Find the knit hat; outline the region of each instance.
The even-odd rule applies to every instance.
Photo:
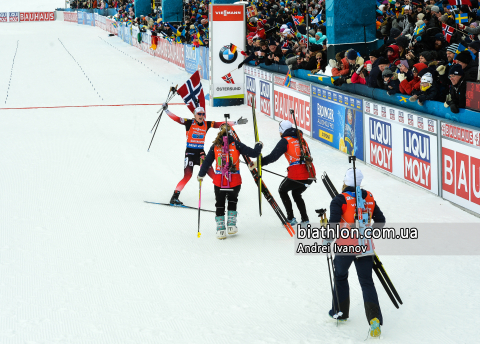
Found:
[[[447,46],[447,51],[454,53],[456,53],[458,46],[458,44],[457,43],[453,43],[455,44],[451,44],[448,48]]]
[[[392,28],[390,31],[390,36],[391,38],[395,38],[401,35],[402,32],[398,29],[396,28]]]
[[[381,54],[379,50],[372,50],[369,54],[369,56],[373,56],[377,58],[378,58],[382,55]]]
[[[279,132],[282,134],[288,129],[292,128],[293,126],[291,122],[287,120],[283,120],[283,121],[279,123]]]
[[[480,50],[480,41],[476,40],[478,41],[474,41],[469,44],[468,47],[470,47],[477,51],[477,54]]]
[[[433,56],[432,52],[428,51],[424,51],[420,53],[419,56],[423,56],[427,61],[431,61],[434,60],[434,56]]]
[[[455,58],[456,60],[466,64],[468,64],[471,62],[472,58],[472,57],[469,51],[462,51],[461,53],[457,54],[456,58]]]
[[[194,115],[195,115],[200,112],[205,113],[205,111],[203,107],[197,107],[194,111]]]
[[[408,70],[410,68],[407,60],[400,60],[400,64],[404,65]]]
[[[439,7],[437,6],[432,6],[431,10],[432,12],[436,12],[439,13],[440,11]]]
[[[378,58],[378,62],[377,65],[385,64],[389,64],[389,61],[384,57],[382,56]]]
[[[433,78],[431,73],[426,73],[422,76],[421,81],[421,83],[428,83],[432,84],[433,82]]]
[[[355,50],[351,49],[347,52],[347,56],[346,56],[348,60],[356,60],[357,56],[358,56]]]
[[[405,50],[408,46],[409,42],[408,38],[404,36],[401,36],[397,38],[395,43],[396,45],[404,48]]]
[[[393,72],[388,68],[385,68],[383,72],[382,73],[382,77],[389,77],[393,76]]]
[[[442,33],[438,33],[434,36],[436,41],[441,41],[442,43],[445,39],[444,35]]]
[[[346,186],[354,187],[355,185],[355,181],[356,179],[356,186],[360,186],[363,180],[364,176],[362,172],[359,168],[355,168],[355,177],[356,177],[354,180],[354,172],[353,168],[351,168],[347,170],[343,181]]]
[[[271,36],[268,42],[268,45],[271,46],[275,45],[276,47],[276,42],[274,38],[272,37]]]
[[[449,71],[449,75],[464,75],[464,72],[462,66],[458,64],[455,64],[451,66]]]
[[[423,19],[425,15],[423,13],[419,13],[417,16],[418,20],[423,20]]]

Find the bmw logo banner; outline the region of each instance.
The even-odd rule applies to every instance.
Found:
[[[245,39],[246,35],[245,16],[245,10],[244,5],[224,5],[210,4],[210,19],[209,23],[210,29],[210,91],[211,99],[210,101],[212,106],[227,106],[240,105],[244,104],[244,87],[245,82],[244,67],[238,68],[238,66],[245,58],[239,53],[245,49]]]

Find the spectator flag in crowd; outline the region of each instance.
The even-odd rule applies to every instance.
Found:
[[[235,54],[237,47],[232,43],[231,42],[230,48],[230,52],[233,54]]]
[[[284,86],[289,87],[291,82],[291,78],[292,78],[290,69],[289,69],[285,79],[284,82]]]
[[[471,55],[473,60],[477,59],[476,58],[475,54],[472,51],[465,47],[460,43],[457,48],[454,58],[455,60],[457,55],[458,54],[464,51],[468,51]]]
[[[115,21],[113,21],[112,24],[112,26],[116,29],[118,26],[117,22]]]
[[[297,26],[304,22],[304,16],[292,16],[294,23]]]
[[[418,27],[416,27],[415,31],[415,35],[418,35],[422,33],[426,25],[425,24],[424,22],[423,24],[422,24]]]
[[[205,45],[203,40],[200,34],[201,33],[197,33],[197,37],[198,39],[199,45],[203,45],[201,46]]]
[[[467,13],[463,13],[461,14],[457,14],[455,15],[455,19],[457,24],[466,23],[468,23],[468,15]]]
[[[302,35],[302,38],[300,39],[300,43],[303,44],[307,45],[307,40],[306,36]]]
[[[320,23],[321,21],[321,17],[323,10],[312,20],[312,22],[310,23],[315,24]]]
[[[182,98],[185,103],[191,112],[194,113],[195,108],[198,106],[205,108],[205,98],[203,88],[200,79],[200,75],[198,69],[190,78],[185,84],[178,88],[177,92]]]
[[[453,6],[458,5],[458,6],[465,5],[471,6],[471,1],[469,0],[448,0],[449,4]]]
[[[251,5],[253,6],[250,6],[246,8],[247,12],[247,18],[254,17],[258,15],[258,13],[255,5]]]
[[[222,79],[228,84],[235,84],[232,75],[231,77],[231,73],[229,73],[224,76],[222,76]]]
[[[444,35],[447,42],[450,43],[452,36],[454,32],[454,28],[443,23],[442,24],[442,30]]]

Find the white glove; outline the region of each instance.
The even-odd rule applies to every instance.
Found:
[[[367,64],[367,71],[370,72],[371,72],[372,68],[372,63],[368,63],[370,64]]]
[[[408,34],[404,36],[410,40],[412,39],[412,35]]]
[[[257,161],[252,161],[249,166],[248,166],[251,171],[257,168]]]
[[[465,29],[465,25],[461,24],[458,25],[458,26],[460,30],[464,30]]]
[[[204,177],[197,176],[197,181],[201,182],[202,180],[203,182]]]
[[[444,107],[446,108],[450,107],[449,106],[447,102],[444,102]]]
[[[359,67],[356,71],[357,74],[361,74],[360,73],[363,68],[363,65]],[[368,71],[368,67],[367,65],[367,69]]]
[[[405,80],[406,78],[405,74],[401,73],[399,73],[398,76],[398,80],[401,82]]]
[[[437,67],[437,69],[436,69],[439,74],[439,75],[443,75],[445,74],[446,66],[444,65],[440,65],[442,66]]]
[[[335,60],[331,59],[329,61],[329,66],[330,64],[331,68],[336,68],[337,66],[337,64]]]

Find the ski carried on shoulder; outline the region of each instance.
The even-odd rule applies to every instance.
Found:
[[[294,229],[290,223],[288,223],[287,219],[280,207],[271,194],[263,181],[261,181],[261,191],[267,201],[272,207],[274,211],[277,215],[285,228],[291,237],[293,237],[295,233]],[[252,169],[254,170],[249,170],[251,173],[258,187],[260,181],[257,169]],[[248,167],[250,166],[251,160],[248,156],[242,155],[243,158]],[[238,136],[232,127],[232,135],[236,141],[241,142]]]
[[[182,205],[173,205],[169,203],[163,203],[155,202],[143,201],[146,203],[151,204],[162,205],[179,208],[185,208],[190,209],[199,210],[199,209],[198,207],[194,207]],[[215,211],[206,209],[200,209],[200,212],[201,211],[210,212],[215,213]]]
[[[398,303],[403,304],[403,303],[391,280],[388,275],[384,267],[377,254],[375,252],[374,258],[373,269],[374,271],[392,302],[397,309],[399,308]],[[324,172],[321,177],[323,183],[326,188],[332,199],[339,194],[328,176],[326,172]]]
[[[262,159],[262,155],[260,154],[257,159],[257,167],[258,173],[259,183],[257,183],[259,192],[258,194],[259,202],[259,213],[261,217],[262,215],[261,195],[262,193],[262,165],[261,163]],[[255,141],[259,143],[259,138],[257,122],[256,118],[255,105],[256,107],[255,101],[255,97],[253,97],[252,100],[252,112],[254,128]]]

